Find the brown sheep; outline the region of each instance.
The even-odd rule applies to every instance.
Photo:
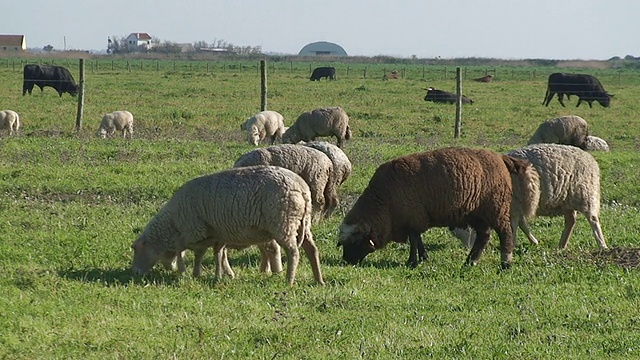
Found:
[[[495,229],[500,239],[502,268],[509,268],[512,258],[513,241],[509,215],[512,198],[512,174],[518,177],[524,189],[535,172],[529,162],[481,149],[445,148],[437,150],[404,156],[382,164],[375,172],[367,187],[339,226],[339,245],[343,246],[343,259],[355,265],[370,253],[385,246],[389,242],[406,242],[409,237],[410,251],[408,265],[417,266],[419,260],[427,258],[421,238],[421,233],[432,227],[445,227],[463,224],[473,227],[479,235],[465,262],[470,265],[476,265],[488,241],[491,229]],[[526,214],[533,215],[537,206],[537,194],[528,197],[532,203]]]

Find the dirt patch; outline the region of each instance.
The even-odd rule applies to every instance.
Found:
[[[593,260],[598,263],[612,263],[627,269],[634,269],[640,267],[640,248],[628,248],[620,247],[622,248],[617,248],[598,250],[591,253]]]

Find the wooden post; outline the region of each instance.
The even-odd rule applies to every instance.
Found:
[[[76,121],[76,125],[75,127],[76,131],[80,131],[82,128],[83,109],[84,101],[84,92],[85,76],[85,72],[84,59],[79,59],[79,73],[78,96],[78,101]]]
[[[455,123],[454,138],[459,138],[461,131],[461,120],[462,100],[461,70],[458,66],[456,69],[456,93],[457,97],[456,108],[456,116]]]
[[[261,78],[261,111],[263,111],[267,110],[267,73],[266,60],[261,60],[260,62]]]
[[[126,64],[128,72],[131,72],[131,69],[129,61],[127,59],[127,63]]]

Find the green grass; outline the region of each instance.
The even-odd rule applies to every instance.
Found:
[[[227,168],[251,146],[246,144],[238,125],[260,109],[260,82],[254,62],[234,66],[200,62],[180,62],[174,72],[170,62],[149,63],[128,72],[120,60],[112,70],[108,62],[87,69],[83,130],[75,133],[76,100],[65,94],[61,99],[51,88],[21,97],[22,72],[0,62],[0,108],[19,111],[23,125],[19,136],[0,140],[0,357],[11,359],[58,358],[266,358],[308,359],[471,358],[635,358],[640,356],[640,283],[636,267],[622,266],[601,255],[586,220],[580,217],[567,251],[556,250],[563,226],[562,218],[538,218],[531,226],[541,245],[529,245],[521,233],[510,271],[499,271],[499,250],[494,236],[478,267],[462,267],[468,251],[444,229],[431,229],[423,235],[431,258],[414,270],[404,266],[408,253],[406,244],[393,244],[368,256],[361,266],[346,266],[336,245],[338,225],[381,162],[401,155],[453,145],[487,148],[502,152],[524,145],[541,121],[561,115],[578,114],[589,122],[592,133],[609,141],[611,153],[594,153],[602,172],[602,228],[611,248],[636,248],[640,213],[639,103],[634,99],[640,90],[637,73],[599,70],[595,73],[615,97],[611,108],[575,106],[576,98],[564,109],[554,100],[548,108],[541,105],[550,68],[498,68],[495,83],[464,82],[464,93],[477,102],[463,109],[462,138],[453,140],[454,107],[423,102],[425,86],[454,90],[453,68],[429,67],[406,66],[405,79],[382,81],[385,64],[337,64],[339,81],[308,82],[308,63],[270,63],[268,108],[281,112],[290,125],[301,112],[323,106],[341,105],[350,115],[354,136],[344,150],[354,164],[353,176],[340,188],[341,206],[334,216],[313,227],[327,287],[315,286],[308,261],[302,259],[294,287],[287,286],[283,274],[268,276],[258,272],[259,255],[255,248],[229,254],[237,278],[214,279],[212,255],[205,258],[205,275],[198,279],[157,269],[142,278],[131,276],[131,244],[140,230],[179,186],[191,178]],[[95,135],[102,114],[124,108],[135,116],[134,140],[99,139]],[[485,67],[469,68],[467,78],[484,75]]]

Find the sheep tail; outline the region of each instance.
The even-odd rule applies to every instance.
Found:
[[[533,218],[537,210],[540,196],[540,183],[539,174],[530,162],[526,160],[518,159],[509,156],[503,155],[503,160],[512,177],[513,192],[512,205],[512,214],[519,214],[527,220]]]
[[[351,129],[350,129],[349,125],[347,125],[345,133],[345,138],[346,140],[350,140],[352,135]]]

